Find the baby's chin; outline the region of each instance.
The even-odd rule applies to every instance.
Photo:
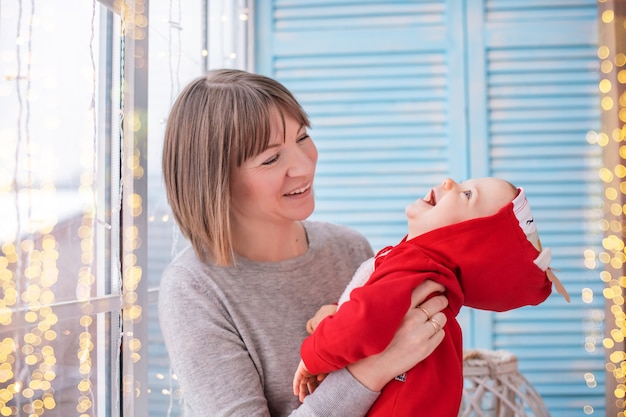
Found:
[[[405,213],[408,223],[409,221],[409,227],[411,222],[415,221],[419,218],[419,214],[415,209],[410,206],[409,206],[405,209]]]
[[[418,218],[412,218],[407,215],[408,225],[407,241],[413,238],[424,234],[434,229],[428,225],[424,225],[422,221],[421,223]]]
[[[406,206],[405,210],[405,214],[409,220],[413,220],[418,218],[434,206],[431,205],[422,199],[418,199],[413,202],[407,206]]]

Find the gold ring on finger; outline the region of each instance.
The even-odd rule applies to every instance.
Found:
[[[433,336],[440,330],[442,326],[441,325],[438,321],[433,318],[431,318],[428,322],[432,325],[434,329],[434,333]]]
[[[421,310],[426,316],[426,321],[429,321],[431,319],[431,315],[429,313],[423,306],[419,305],[416,307]]]

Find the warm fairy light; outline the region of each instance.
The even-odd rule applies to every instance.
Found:
[[[142,143],[137,143],[137,135],[144,135],[146,128],[146,115],[144,109],[124,108],[120,110],[124,115],[122,126],[122,146],[124,158],[121,173],[124,199],[122,209],[124,226],[121,231],[122,241],[122,258],[121,269],[122,286],[123,352],[125,360],[121,380],[123,398],[129,398],[129,404],[133,404],[134,399],[148,392],[148,386],[143,387],[141,381],[134,376],[134,365],[146,360],[143,356],[144,344],[134,333],[134,326],[145,317],[137,292],[143,279],[143,269],[136,255],[143,245],[143,232],[139,225],[145,213],[146,198],[135,186],[145,180],[145,166],[141,163],[147,156],[142,154]],[[139,0],[131,3],[123,3],[121,17],[122,39],[141,40],[146,36],[147,20],[144,2]],[[133,43],[133,56],[123,56],[124,66],[131,65],[138,69],[145,66],[146,53],[141,42]],[[121,73],[124,77],[127,73],[122,69]],[[127,103],[122,98],[122,107]],[[121,84],[127,83],[125,78]]]
[[[603,23],[612,23],[614,19],[614,11],[612,10],[605,10],[602,14],[601,18]]]
[[[626,168],[622,162],[626,157],[626,93],[623,86],[626,82],[626,58],[625,51],[616,51],[605,45],[598,47],[598,56],[601,61],[601,80],[599,84],[599,91],[601,95],[600,104],[603,111],[611,111],[610,115],[617,114],[617,127],[612,127],[606,132],[588,136],[589,142],[597,144],[603,148],[617,144],[619,151],[619,158],[617,162],[612,162],[600,169],[599,176],[604,185],[605,209],[607,217],[601,225],[605,236],[602,242],[602,252],[598,254],[598,259],[607,266],[600,274],[600,278],[605,284],[603,294],[608,306],[605,323],[606,331],[602,344],[609,352],[605,369],[615,380],[614,403],[609,405],[618,408],[617,417],[624,417],[626,358],[623,348],[626,335],[626,323],[624,307],[624,298],[626,286],[626,278],[623,274],[626,260],[626,248],[623,231],[623,221],[626,216],[626,184],[623,180],[626,176]],[[626,21],[622,15],[616,15],[613,10],[604,10],[601,14],[601,24],[611,25],[619,34],[626,26]],[[617,48],[625,47],[623,43],[616,43]],[[617,86],[610,77],[616,75]],[[606,160],[613,161],[613,157]]]

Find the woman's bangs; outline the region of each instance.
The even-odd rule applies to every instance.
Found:
[[[247,96],[238,107],[241,114],[235,117],[238,122],[238,126],[235,126],[235,143],[237,144],[235,153],[236,163],[238,167],[246,160],[257,155],[266,150],[269,145],[271,112],[268,105],[256,96]]]

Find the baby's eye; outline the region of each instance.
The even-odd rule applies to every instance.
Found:
[[[471,190],[467,190],[463,191],[463,193],[467,198],[468,200],[471,199],[472,194]]]

